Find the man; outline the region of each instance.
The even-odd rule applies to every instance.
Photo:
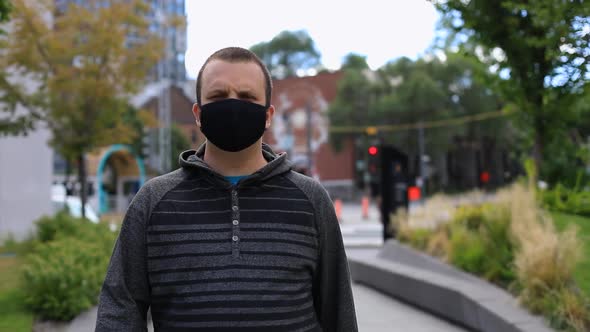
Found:
[[[180,155],[180,169],[150,181],[137,193],[126,214],[101,292],[96,331],[146,331],[146,311],[151,308],[155,331],[327,331],[341,332],[358,331],[346,257],[338,224],[332,204],[325,190],[314,180],[293,171],[285,154],[278,155],[260,141],[265,130],[270,127],[275,108],[270,104],[272,84],[268,70],[252,52],[241,48],[226,48],[216,52],[207,59],[197,77],[197,103],[192,107],[196,122],[208,140],[197,151],[189,150]]]

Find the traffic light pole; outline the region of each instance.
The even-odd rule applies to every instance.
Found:
[[[422,123],[421,121],[418,130],[419,157],[420,184],[419,186],[421,190],[421,191],[423,198],[426,192],[425,187],[425,185],[426,179],[424,159],[425,152],[424,131],[424,127]]]
[[[366,139],[366,140],[362,146],[363,147],[364,163],[363,181],[364,189],[364,195],[367,197],[371,197],[370,192],[370,184],[369,186],[371,179],[370,180],[369,165],[369,154],[367,153],[368,139]]]
[[[308,170],[308,174],[309,176],[313,176],[312,167],[313,169],[313,156],[311,140],[312,140],[312,111],[310,102],[307,102],[306,107],[306,118],[307,122],[306,127],[306,134],[307,138],[306,142]]]

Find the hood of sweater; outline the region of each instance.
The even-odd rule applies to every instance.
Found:
[[[269,145],[262,143],[262,152],[264,157],[268,163],[253,174],[246,176],[240,183],[240,185],[247,184],[251,185],[263,182],[273,177],[289,172],[292,168],[292,163],[286,157],[286,153],[277,154],[271,149]],[[188,150],[181,153],[179,159],[180,166],[185,169],[190,170],[197,170],[204,175],[215,184],[224,187],[228,188],[232,186],[225,177],[214,170],[204,162],[204,157],[206,145],[204,142],[197,150]]]

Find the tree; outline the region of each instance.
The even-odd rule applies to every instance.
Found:
[[[137,109],[128,104],[126,111],[122,115],[123,124],[127,126],[131,131],[132,140],[127,144],[131,147],[131,151],[136,155],[139,156],[143,159],[147,157],[145,154],[145,137],[147,129],[157,127],[158,121],[152,112],[148,110]]]
[[[50,0],[38,1],[14,0],[13,5],[13,15],[11,29],[4,40],[7,46],[0,62],[0,88],[5,106],[12,116],[12,133],[22,133],[34,127],[36,120],[43,120],[52,131],[51,145],[64,157],[77,162],[82,204],[86,204],[86,193],[85,154],[95,148],[114,143],[127,143],[133,139],[133,131],[123,120],[128,107],[127,96],[138,91],[159,57],[163,42],[151,33],[146,16],[150,6],[143,1],[133,0],[87,1],[82,7],[71,3],[65,12],[56,12]],[[27,113],[14,118],[17,105],[25,106]],[[57,13],[52,19],[47,13]]]
[[[357,67],[351,67],[344,70],[342,78],[338,83],[336,98],[330,104],[328,111],[331,126],[365,126],[371,123],[369,111],[371,108],[371,101],[372,85],[369,79],[367,70],[358,69]],[[351,133],[342,133],[330,131],[330,141],[336,150],[342,149],[342,139],[355,135]]]
[[[189,138],[185,134],[177,125],[173,124],[170,129],[171,131],[171,147],[170,151],[171,169],[168,171],[171,171],[179,167],[179,155],[184,151],[190,149],[191,145]]]
[[[10,4],[8,0],[0,0],[0,22],[4,22],[8,20],[11,8]],[[1,30],[0,30],[1,33],[3,31]]]
[[[590,24],[590,6],[583,0],[556,1],[552,0],[537,0],[533,1],[519,0],[498,1],[494,0],[431,0],[443,15],[445,24],[451,33],[453,43],[467,46],[467,51],[478,54],[479,58],[507,77],[501,85],[501,90],[506,100],[512,102],[519,109],[521,127],[530,130],[534,158],[537,169],[542,170],[545,146],[555,137],[560,136],[563,132],[564,118],[569,117],[568,113],[578,97],[583,93],[588,80],[587,75],[590,57],[590,32],[587,28]]]
[[[462,117],[497,111],[501,108],[501,99],[484,84],[491,76],[485,65],[471,58],[449,52],[444,55],[444,61],[430,55],[424,59],[413,61],[407,58],[403,58],[393,61],[374,71],[351,68],[345,69],[345,74],[339,83],[336,97],[328,109],[332,127],[352,127],[346,133],[332,132],[331,141],[337,148],[343,136],[364,137],[364,129],[368,126],[384,126],[411,125],[408,127],[390,131],[386,130],[380,132],[377,137],[385,143],[393,144],[409,155],[411,159],[416,159],[419,153],[417,128],[420,123],[449,120]],[[495,142],[502,140],[509,140],[511,135],[505,119],[492,119],[487,121],[458,123],[442,127],[425,129],[425,146],[427,154],[434,160],[443,160],[446,154],[452,146],[454,137],[462,137],[473,142],[481,141],[486,138],[499,137]]]
[[[368,65],[366,60],[366,56],[359,55],[354,53],[350,53],[345,56],[341,66],[341,70],[353,69],[362,70],[369,69],[369,65]]]
[[[310,69],[319,67],[321,55],[317,49],[313,40],[304,29],[299,31],[284,31],[275,36],[271,41],[258,43],[252,46],[250,50],[259,56],[268,68],[272,76],[279,79],[296,75],[298,70]]]

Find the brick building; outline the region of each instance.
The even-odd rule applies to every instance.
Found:
[[[322,73],[315,76],[301,77],[293,77],[274,81],[273,97],[272,102],[276,110],[271,128],[265,134],[263,140],[279,151],[286,151],[297,167],[305,170],[306,174],[316,177],[330,192],[333,197],[348,199],[352,198],[354,190],[354,145],[352,140],[345,141],[340,151],[335,151],[329,143],[329,121],[327,111],[330,104],[336,97],[338,81],[342,78],[342,71],[332,73]],[[308,112],[310,116],[310,132],[308,133]],[[308,145],[308,134],[311,138]],[[311,163],[308,157],[311,156]]]

